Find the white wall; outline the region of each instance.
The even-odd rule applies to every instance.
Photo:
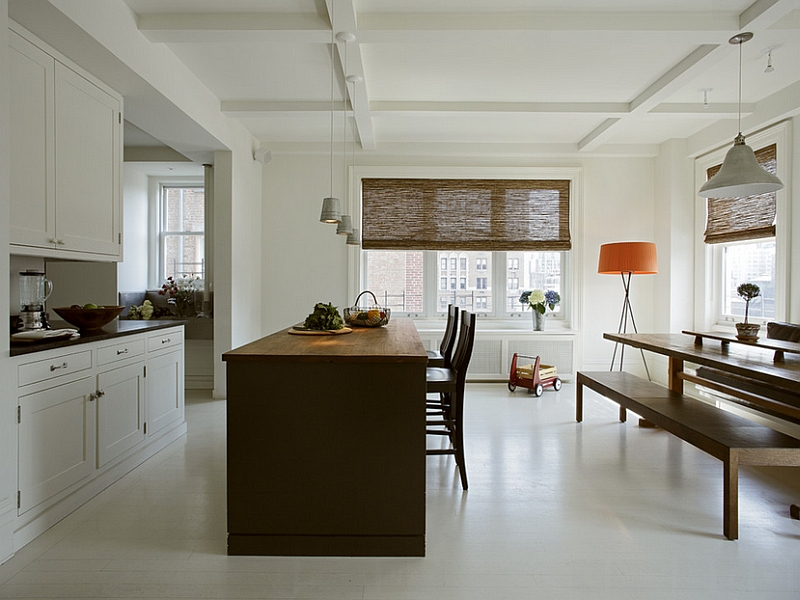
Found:
[[[303,320],[317,301],[330,301],[343,308],[355,299],[348,297],[347,247],[333,226],[318,223],[322,199],[329,194],[329,156],[322,154],[283,154],[273,149],[273,159],[264,169],[264,210],[263,215],[264,259],[262,297],[263,330],[267,334]],[[414,157],[377,155],[359,157],[357,165],[424,166],[579,166],[583,168],[583,202],[583,231],[571,231],[576,247],[583,248],[583,254],[575,263],[582,266],[582,271],[576,274],[578,286],[582,286],[583,307],[580,319],[584,353],[578,364],[584,368],[608,368],[614,345],[602,339],[603,332],[616,331],[623,300],[623,289],[620,278],[596,274],[600,243],[625,240],[655,240],[654,184],[655,162],[653,158],[608,158],[522,159],[504,160],[492,157],[462,159],[441,157],[421,158],[421,152]],[[635,277],[632,287],[632,298],[637,324],[643,332],[657,329],[654,307],[656,276]]]
[[[7,559],[13,551],[12,539],[15,508],[14,498],[16,487],[16,441],[15,404],[9,385],[0,385],[0,563]],[[9,257],[8,252],[9,230],[7,225],[10,213],[9,186],[9,149],[7,143],[0,143],[0,224],[0,274],[9,271]],[[0,140],[9,140],[9,112],[7,50],[8,41],[7,0],[0,0]],[[7,382],[11,381],[11,374],[8,335],[1,335],[0,340],[0,381]],[[10,315],[9,296],[9,280],[0,276],[0,315]],[[0,331],[7,332],[8,320]]]
[[[123,262],[118,264],[118,275],[119,291],[124,292],[145,290],[148,286],[148,252],[149,248],[148,231],[149,200],[148,195],[148,177],[131,163],[124,163],[123,168]]]

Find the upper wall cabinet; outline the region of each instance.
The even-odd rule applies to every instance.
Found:
[[[121,223],[122,98],[106,86],[55,56],[55,52],[23,30],[15,27],[10,33],[11,123],[10,127],[11,187],[10,249],[11,253],[75,259],[122,260]]]

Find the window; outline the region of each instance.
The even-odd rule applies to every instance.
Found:
[[[409,174],[426,176],[440,173],[472,176],[475,171],[460,168],[380,167],[362,167],[356,175],[361,184],[362,251],[355,255],[360,262],[360,289],[378,289],[368,281],[378,255],[420,251],[422,269],[414,277],[426,292],[421,311],[413,311],[415,317],[441,317],[450,303],[498,320],[521,316],[522,308],[518,301],[521,289],[545,285],[565,296],[566,307],[570,306],[570,294],[565,292],[563,279],[570,247],[570,196],[574,188],[580,190],[580,169],[570,168],[496,168],[478,169],[477,175],[502,173],[512,176],[506,179],[402,179]],[[562,304],[557,313],[563,320],[567,313]],[[385,173],[399,178],[381,178]]]
[[[205,256],[204,251],[204,223],[205,219],[204,204],[204,188],[200,186],[180,186],[162,185],[160,189],[159,250],[159,263],[158,276],[161,281],[170,277],[195,276],[204,279]]]
[[[790,171],[787,161],[783,160],[790,145],[789,127],[785,122],[748,137],[748,142],[755,151],[756,158],[763,168],[777,175],[786,187],[778,192],[742,198],[718,198],[697,200],[704,209],[696,225],[704,229],[704,261],[698,273],[696,284],[703,294],[704,301],[700,317],[707,326],[729,326],[734,322],[741,322],[744,312],[744,302],[735,291],[741,283],[750,282],[759,286],[762,295],[750,303],[749,318],[757,323],[772,320],[783,320],[786,314],[790,263],[788,237],[791,229],[786,210]],[[727,145],[716,152],[696,160],[696,181],[701,182],[716,173],[729,147]]]
[[[423,252],[415,251],[371,251],[365,261],[365,281],[366,288],[372,291],[380,305],[401,312],[418,313],[423,311],[424,296],[423,277]],[[442,282],[446,286],[446,280]]]

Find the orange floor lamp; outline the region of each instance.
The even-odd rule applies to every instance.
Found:
[[[598,274],[617,274],[621,276],[624,289],[624,299],[617,333],[627,333],[629,319],[634,332],[638,333],[630,300],[630,288],[632,274],[658,274],[656,246],[653,242],[615,242],[600,245],[598,268]],[[610,370],[613,372],[619,343],[615,343]],[[624,356],[624,344],[620,351],[619,371],[622,371]],[[649,380],[650,375],[643,350],[640,349],[646,372]]]

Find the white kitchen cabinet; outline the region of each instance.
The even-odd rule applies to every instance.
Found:
[[[78,380],[22,396],[18,400],[18,436],[19,454],[18,477],[19,484],[18,513],[22,514],[91,475],[94,468],[94,414],[89,405],[89,396],[95,392],[94,377],[84,377]]]
[[[18,489],[14,544],[18,548],[136,466],[185,433],[183,375],[183,327],[153,328],[140,322],[120,322],[120,330],[137,331],[99,341],[68,345],[62,348],[13,356],[18,419],[16,433]]]
[[[98,374],[96,398],[95,402],[97,423],[97,468],[102,467],[136,446],[144,440],[144,361],[139,361],[109,370]]]
[[[184,362],[183,333],[181,329],[168,329],[148,339],[148,354],[146,374],[148,435],[153,435],[172,423],[184,419]]]
[[[59,57],[57,53],[16,25],[17,31],[10,31],[11,161],[11,215],[10,240],[12,253],[75,259],[121,260],[122,97]]]

